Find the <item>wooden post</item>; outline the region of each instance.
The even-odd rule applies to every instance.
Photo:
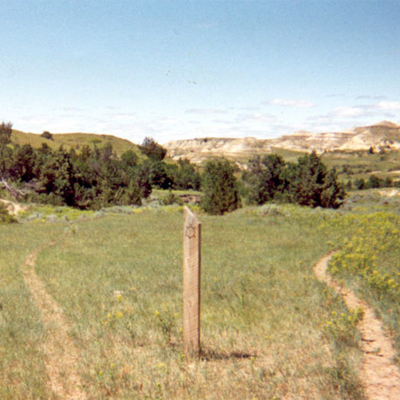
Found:
[[[200,300],[201,254],[201,224],[189,208],[185,206],[184,211],[184,237],[183,241],[184,245],[183,256],[183,336],[184,352],[186,357],[197,356],[200,350]]]

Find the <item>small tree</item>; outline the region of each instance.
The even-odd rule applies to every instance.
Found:
[[[270,154],[261,159],[258,155],[249,162],[249,182],[252,189],[250,195],[250,201],[259,204],[263,204],[268,201],[274,199],[275,195],[282,192],[284,184],[282,177],[282,173],[285,166],[284,160],[279,156],[274,154]]]
[[[54,140],[53,137],[51,133],[47,131],[45,131],[41,134],[41,138],[42,137],[45,139],[50,140]]]
[[[168,169],[165,163],[161,161],[154,161],[150,163],[150,173],[151,185],[159,187],[161,189],[167,189],[171,188],[173,181],[168,173]]]
[[[354,181],[354,186],[355,186],[357,190],[361,190],[366,189],[366,183],[364,179],[363,178],[359,178]]]
[[[0,175],[1,179],[8,179],[10,174],[9,170],[12,164],[12,155],[13,151],[8,145],[11,141],[12,129],[12,125],[10,122],[6,123],[2,122],[0,125]]]
[[[208,213],[216,215],[221,215],[226,212],[230,212],[235,210],[241,206],[241,199],[240,199],[237,185],[237,181],[234,175],[234,167],[225,158],[206,162],[204,173],[203,172],[202,188],[204,195],[202,205],[203,209]]]
[[[0,147],[2,148],[4,147],[11,142],[12,129],[12,125],[10,122],[6,123],[2,122],[0,125]]]
[[[326,208],[338,208],[342,203],[346,195],[345,190],[343,185],[339,182],[336,170],[333,168],[328,171],[325,178],[323,183],[318,206]]]
[[[19,147],[14,150],[13,157],[13,164],[10,170],[13,179],[22,181],[27,182],[34,178],[34,169],[36,161],[36,153],[30,144],[25,144],[21,147]]]
[[[167,151],[167,150],[156,142],[153,138],[147,137],[143,140],[143,144],[139,147],[142,153],[149,157],[152,161],[161,161],[165,158]]]
[[[339,182],[335,168],[329,170],[323,163],[318,155],[314,151],[310,154],[307,154],[299,158],[296,164],[288,163],[288,172],[286,177],[288,184],[287,194],[290,201],[302,205],[315,207],[334,208],[338,208],[341,204],[345,196],[345,191],[343,185]]]
[[[62,204],[64,203],[70,206],[74,205],[74,172],[72,163],[68,154],[61,148],[56,152],[54,153],[52,157],[47,158],[43,166],[41,167],[39,179],[45,193],[55,199]]]
[[[138,157],[136,153],[135,153],[131,150],[126,150],[121,156],[121,167],[126,170],[133,167],[137,166],[138,162]]]
[[[375,175],[371,174],[369,177],[368,181],[366,183],[367,188],[380,188],[384,186],[384,181]]]
[[[186,159],[178,159],[178,165],[170,164],[168,167],[174,183],[174,189],[184,190],[191,189],[197,190],[200,188],[201,180],[200,174],[196,170],[194,165],[190,163],[190,161]]]

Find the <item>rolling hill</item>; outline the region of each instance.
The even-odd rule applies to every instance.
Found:
[[[93,146],[103,147],[108,144],[111,144],[116,155],[119,156],[127,150],[131,150],[135,152],[139,155],[140,152],[137,145],[127,140],[110,135],[80,133],[52,134],[52,139],[46,139],[39,134],[27,133],[16,130],[13,130],[11,138],[12,142],[19,145],[29,144],[34,148],[40,148],[43,143],[54,149],[58,149],[62,145],[67,151],[71,148],[78,150],[84,146],[87,145],[93,148]]]

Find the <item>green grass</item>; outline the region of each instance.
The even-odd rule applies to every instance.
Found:
[[[1,245],[0,258],[0,399],[33,399],[50,398],[46,386],[47,377],[44,365],[43,354],[41,349],[44,332],[40,312],[34,304],[22,277],[22,266],[29,253],[39,246],[57,237],[62,233],[64,228],[60,226],[43,226],[38,229],[33,225],[0,225],[0,241]]]
[[[349,192],[347,197],[345,200],[344,205],[342,210],[350,211],[354,214],[369,214],[373,212],[384,212],[393,213],[397,215],[400,214],[400,195],[393,195],[392,191],[397,191],[398,189],[386,188],[388,189],[371,189],[359,191],[353,191]]]
[[[362,398],[357,375],[359,356],[358,337],[353,325],[342,327],[334,316],[348,313],[341,299],[314,278],[312,265],[330,249],[328,232],[318,228],[324,220],[329,220],[339,213],[332,211],[302,209],[291,206],[267,206],[260,208],[247,208],[223,217],[200,216],[202,224],[202,358],[195,362],[186,362],[182,352],[182,240],[183,216],[180,207],[145,209],[138,214],[126,215],[108,214],[101,218],[49,224],[41,222],[0,227],[2,242],[9,253],[1,253],[1,304],[7,304],[7,317],[0,311],[3,344],[1,357],[3,377],[0,381],[0,397],[11,398],[53,398],[46,386],[46,375],[41,348],[46,338],[39,311],[26,290],[21,273],[21,266],[28,252],[57,236],[57,244],[44,249],[38,256],[36,270],[47,290],[62,308],[72,327],[71,334],[81,357],[78,368],[89,398],[103,399],[158,398],[301,398]],[[17,337],[17,342],[5,333],[12,328]]]
[[[389,177],[395,180],[399,176],[395,174],[391,173],[391,171],[400,170],[400,151],[389,151],[383,154],[376,153],[374,154],[369,154],[368,151],[338,151],[336,152],[328,152],[322,155],[322,161],[329,167],[335,167],[339,174],[340,179],[344,181],[362,178],[366,180],[373,173],[381,178],[385,178]]]

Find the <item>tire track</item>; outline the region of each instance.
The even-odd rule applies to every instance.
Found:
[[[363,384],[367,397],[372,400],[384,400],[391,399],[396,400],[400,399],[400,372],[393,361],[396,356],[396,352],[390,340],[385,333],[381,321],[375,315],[373,309],[360,299],[349,289],[345,289],[332,279],[327,272],[327,268],[331,255],[327,255],[318,261],[314,268],[314,272],[318,280],[323,282],[333,289],[336,293],[341,295],[346,304],[349,309],[355,309],[362,306],[365,315],[358,325],[362,340],[361,348],[364,354],[360,370],[360,378]]]
[[[59,397],[63,399],[71,399],[78,400],[87,398],[78,370],[79,366],[79,353],[71,338],[68,334],[70,327],[68,322],[63,313],[62,309],[46,291],[44,285],[35,272],[35,264],[37,256],[46,246],[55,245],[54,240],[38,248],[28,255],[23,266],[23,275],[26,283],[36,303],[37,307],[41,310],[43,322],[47,331],[46,340],[43,346],[45,357],[45,363],[49,379],[49,388]]]

